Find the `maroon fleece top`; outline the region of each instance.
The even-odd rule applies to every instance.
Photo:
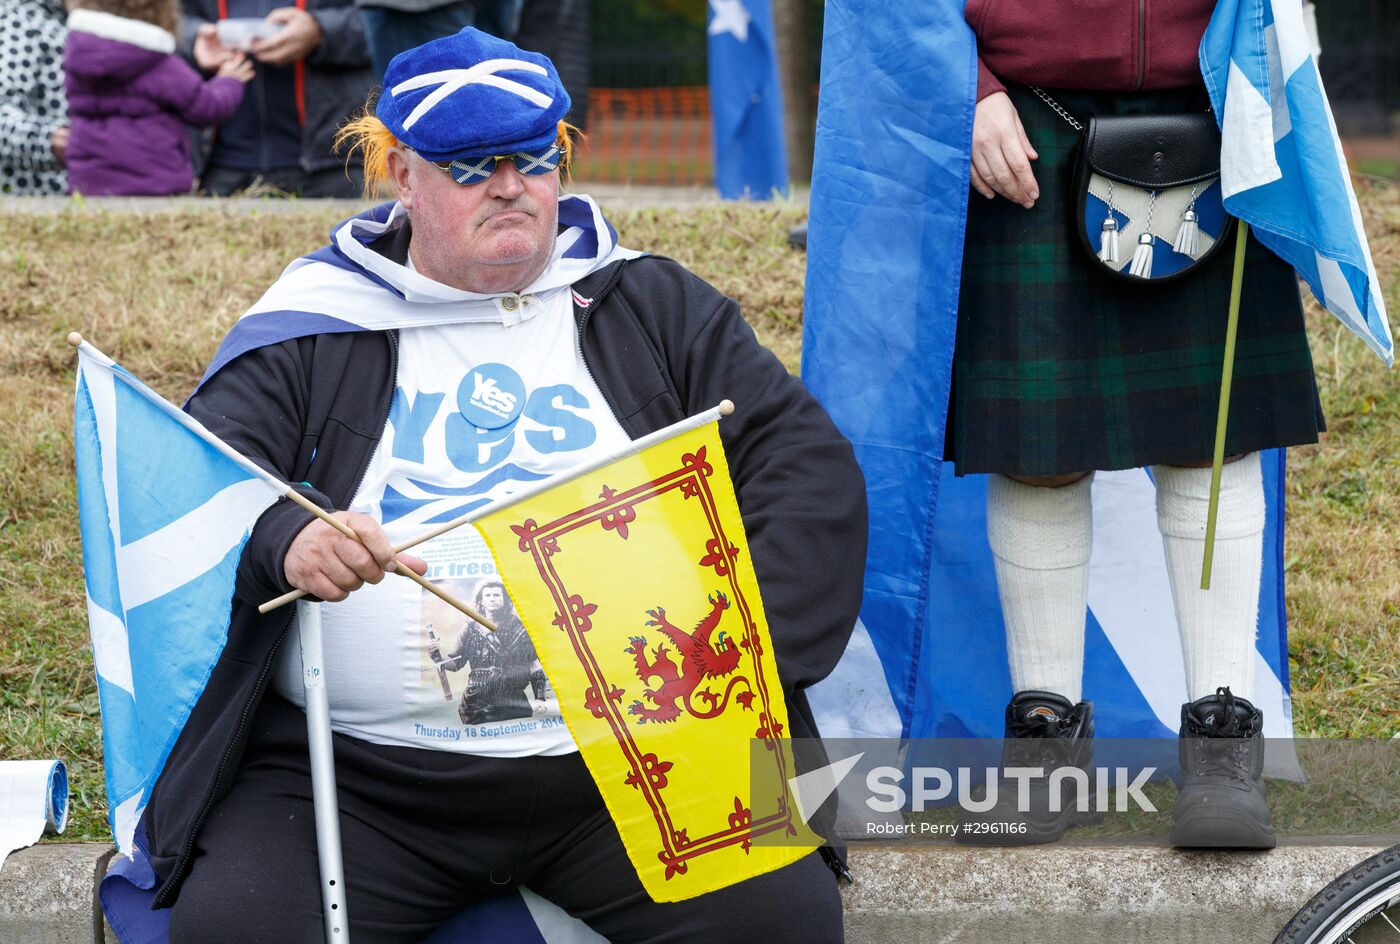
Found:
[[[1002,80],[1051,88],[1117,91],[1153,90],[1188,87],[1201,84],[1197,49],[1214,7],[1214,0],[967,0],[964,16],[978,38],[978,100],[1003,89]]]

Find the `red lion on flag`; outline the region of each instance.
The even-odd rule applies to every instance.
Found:
[[[707,702],[708,710],[697,712],[689,702],[698,686],[708,679],[723,678],[736,670],[741,657],[740,651],[722,630],[713,646],[710,637],[730,603],[724,593],[718,591],[709,597],[710,611],[689,634],[669,622],[662,607],[646,611],[651,618],[646,625],[657,627],[671,639],[681,660],[681,669],[669,658],[664,642],[653,648],[651,660],[646,657],[646,637],[630,636],[631,645],[625,651],[633,655],[638,676],[644,684],[651,678],[660,678],[660,685],[645,692],[644,697],[656,707],[647,707],[639,698],[629,706],[628,713],[639,716],[639,725],[648,721],[659,723],[675,721],[682,713],[682,707],[698,718],[711,718],[723,711],[731,691],[737,683],[749,684],[747,678],[739,676],[731,680],[722,697],[707,690],[700,691],[697,696]],[[753,696],[751,692],[741,692],[735,699],[748,710]]]

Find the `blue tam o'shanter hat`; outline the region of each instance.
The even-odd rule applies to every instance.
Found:
[[[543,149],[556,142],[558,123],[572,103],[550,59],[468,26],[454,35],[437,39],[397,55],[389,64],[375,112],[399,141],[429,161],[442,162],[469,156],[499,155]]]

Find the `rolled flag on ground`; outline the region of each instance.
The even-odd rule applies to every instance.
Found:
[[[68,778],[66,766],[61,759],[44,760],[0,761],[0,868],[11,852],[35,843],[46,833],[57,835],[64,831],[68,814]]]

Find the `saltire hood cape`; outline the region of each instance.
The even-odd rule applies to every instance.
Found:
[[[257,348],[315,334],[383,330],[472,322],[509,321],[514,316],[496,301],[511,293],[477,294],[448,287],[381,255],[369,245],[405,220],[408,214],[400,203],[381,204],[334,227],[329,245],[293,261],[261,298],[248,309],[225,337],[205,373],[201,385],[239,355]],[[559,231],[547,269],[518,294],[541,294],[566,288],[601,267],[643,254],[618,245],[617,234],[594,200],[586,195],[561,194],[558,205]]]

